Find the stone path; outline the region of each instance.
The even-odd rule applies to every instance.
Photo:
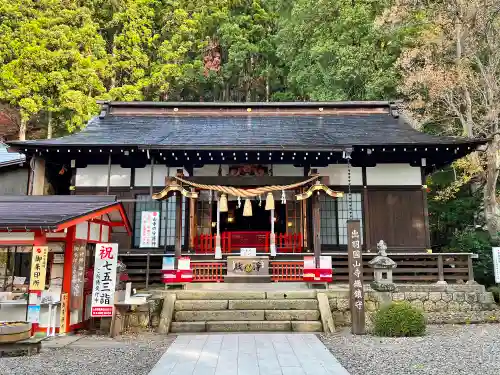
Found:
[[[165,353],[148,375],[350,375],[340,364],[314,334],[211,334],[209,335],[186,335],[178,336],[174,342]]]

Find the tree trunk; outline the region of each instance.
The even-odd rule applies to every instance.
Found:
[[[498,169],[499,167],[498,147],[500,140],[500,135],[495,135],[493,139],[489,144],[486,153],[487,160],[486,165],[486,184],[485,184],[483,201],[484,205],[484,212],[487,229],[490,235],[495,242],[498,242],[500,227],[498,204],[496,198],[496,186],[499,173]]]
[[[19,140],[23,141],[26,140],[27,125],[27,121],[26,120],[21,118],[19,132]]]
[[[48,114],[48,120],[47,135],[47,139],[51,139],[53,134],[52,117],[52,112],[49,111]]]

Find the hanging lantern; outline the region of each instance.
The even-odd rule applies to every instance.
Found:
[[[252,216],[252,207],[250,199],[246,199],[245,201],[243,213],[243,216]]]
[[[237,205],[238,203],[238,208],[242,207],[241,206],[241,199],[238,195]]]
[[[282,204],[286,204],[286,199],[285,190],[282,190],[281,201]]]
[[[220,212],[228,212],[228,203],[227,196],[226,194],[222,194],[220,197],[219,204],[219,208]]]
[[[265,210],[274,210],[275,208],[273,193],[272,192],[268,192],[267,194],[266,201]]]

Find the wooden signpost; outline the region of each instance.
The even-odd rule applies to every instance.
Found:
[[[351,328],[352,334],[361,335],[365,334],[365,311],[364,300],[363,277],[363,272],[362,249],[361,243],[360,220],[347,220],[348,240],[348,251],[349,273],[350,308],[352,325]]]

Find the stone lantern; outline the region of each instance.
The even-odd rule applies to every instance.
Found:
[[[371,286],[374,290],[381,291],[391,291],[395,290],[395,286],[393,282],[392,273],[392,269],[397,266],[395,262],[387,256],[386,250],[387,246],[383,240],[382,240],[377,243],[378,254],[375,258],[370,261],[369,264],[374,270],[374,280],[371,284]]]

